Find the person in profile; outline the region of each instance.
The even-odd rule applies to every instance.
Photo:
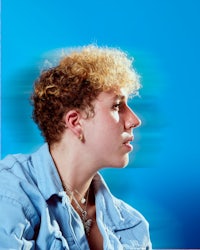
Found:
[[[105,168],[123,168],[129,163],[129,154],[133,148],[131,143],[134,139],[133,131],[141,124],[140,120],[127,104],[129,96],[137,93],[140,87],[139,78],[132,65],[132,61],[127,54],[119,49],[89,45],[74,50],[62,57],[57,65],[43,71],[35,83],[31,98],[33,107],[33,119],[41,131],[46,142],[35,152],[31,154],[18,154],[6,156],[0,163],[0,249],[67,249],[74,250],[81,249],[85,250],[89,249],[93,250],[152,249],[149,232],[148,222],[138,211],[119,199],[113,196],[98,170]]]

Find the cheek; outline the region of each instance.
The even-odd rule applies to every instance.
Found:
[[[120,123],[120,114],[118,112],[114,111],[111,112],[106,115],[107,116],[102,117],[101,122],[103,124],[108,126],[106,127],[112,127],[110,128],[118,126]]]
[[[119,123],[120,121],[120,114],[119,113],[114,111],[114,113],[113,111],[110,118],[114,121],[112,122]]]
[[[108,117],[107,117],[102,124],[101,129],[102,136],[107,137],[107,139],[113,140],[113,142],[120,138],[122,131],[123,133],[123,124],[121,123],[119,115],[113,115]]]
[[[95,139],[101,140],[105,139],[106,136],[108,139],[114,136],[122,130],[123,128],[122,124],[120,122],[120,117],[118,112],[112,112],[105,115],[99,115],[92,118],[92,120],[88,121],[86,119],[84,126],[84,133],[87,139],[91,137]]]

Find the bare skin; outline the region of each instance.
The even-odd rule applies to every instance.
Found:
[[[96,218],[95,221],[93,223],[90,233],[87,238],[88,239],[88,243],[90,247],[90,250],[102,250],[103,248],[103,239],[96,222]],[[93,208],[94,210],[95,212],[95,207]]]

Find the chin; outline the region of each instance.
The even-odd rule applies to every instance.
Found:
[[[127,162],[123,164],[122,168],[126,168],[129,162],[128,160]]]
[[[125,155],[127,156],[122,160],[124,160],[123,164],[123,168],[124,168],[128,165],[129,161],[129,155]]]
[[[110,168],[124,168],[128,165],[129,161],[129,155],[127,154],[128,155],[124,155],[121,157],[117,157],[116,159],[116,157],[111,160],[111,159],[105,164],[104,165],[105,168],[109,167]]]
[[[128,165],[129,161],[129,157],[124,157],[126,158],[121,159],[121,161],[118,161],[116,165],[115,163],[115,166],[112,167],[119,168],[124,168]]]

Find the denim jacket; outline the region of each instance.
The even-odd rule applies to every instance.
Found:
[[[0,162],[0,249],[24,249],[59,250],[63,249],[78,250],[88,250],[89,247],[83,226],[80,217],[70,204],[69,198],[64,191],[57,171],[48,149],[48,145],[44,144],[37,152],[29,155],[18,154],[14,155],[10,155]],[[103,238],[103,249],[108,250],[112,250],[132,249],[143,250],[151,249],[151,244],[149,236],[148,224],[142,215],[137,211],[122,201],[114,197],[109,190],[100,174],[97,174],[93,180],[96,192],[95,196],[96,206],[96,217],[98,226]]]

